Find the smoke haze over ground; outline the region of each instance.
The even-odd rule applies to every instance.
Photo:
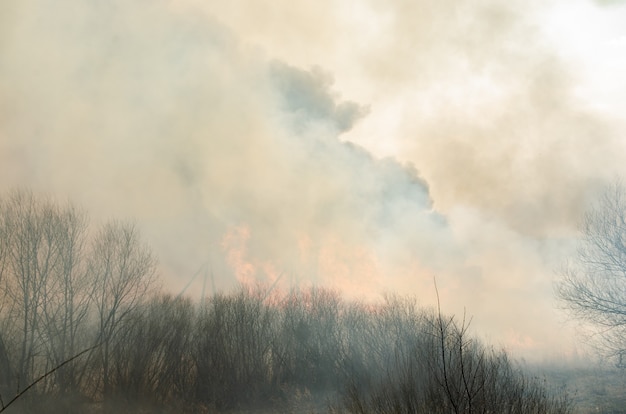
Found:
[[[552,297],[553,272],[572,251],[579,217],[604,183],[622,173],[626,81],[620,78],[626,65],[626,31],[619,24],[626,15],[623,1],[429,1],[329,0],[314,2],[273,1],[271,5],[249,0],[223,2],[187,0],[84,2],[68,0],[7,0],[0,5],[0,187],[29,187],[82,205],[96,221],[113,217],[134,218],[159,257],[164,280],[173,291],[180,291],[202,264],[209,262],[218,289],[226,289],[238,282],[277,282],[284,287],[313,284],[337,287],[348,295],[375,299],[385,292],[414,293],[424,305],[434,303],[433,276],[437,277],[444,309],[473,315],[477,332],[530,358],[572,352],[570,332]]]

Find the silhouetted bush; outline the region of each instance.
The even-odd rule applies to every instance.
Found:
[[[231,295],[219,294],[209,298],[200,310],[196,321],[192,355],[196,366],[195,398],[199,401],[222,409],[256,401],[273,394],[272,347],[276,334],[276,309],[263,302],[264,291],[245,289]]]
[[[394,358],[386,360],[390,363],[381,372],[370,371],[367,388],[353,382],[348,386],[344,395],[344,410],[350,413],[361,414],[375,413],[390,414],[423,412],[432,413],[538,413],[572,413],[572,405],[564,394],[552,395],[544,384],[536,378],[530,378],[508,358],[505,352],[490,349],[468,336],[465,320],[458,326],[453,317],[445,317],[440,314],[423,314],[420,320],[404,342],[395,342]],[[394,323],[388,323],[388,327],[402,325],[401,317]],[[396,332],[391,328],[391,337]],[[415,322],[410,317],[408,323]]]

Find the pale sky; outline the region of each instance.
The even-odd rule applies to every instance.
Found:
[[[73,201],[87,210],[95,224],[111,217],[135,220],[160,259],[161,272],[168,288],[178,292],[204,263],[210,262],[217,289],[230,289],[238,282],[275,282],[283,289],[314,284],[341,289],[347,296],[375,300],[388,292],[415,295],[425,306],[435,303],[433,280],[436,276],[444,311],[473,315],[473,332],[530,360],[572,354],[576,338],[552,295],[556,271],[574,250],[579,217],[606,183],[624,174],[626,127],[626,2],[569,0],[363,0],[271,1],[153,0],[90,2],[75,0],[4,0],[0,6],[0,190],[23,187]]]

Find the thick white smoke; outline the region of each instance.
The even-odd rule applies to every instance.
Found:
[[[6,189],[20,185],[78,202],[98,221],[111,217],[134,218],[161,260],[163,274],[172,290],[180,290],[202,264],[209,263],[217,288],[228,288],[238,281],[278,281],[283,286],[317,283],[339,287],[349,294],[375,297],[385,291],[416,293],[424,303],[434,303],[433,276],[437,278],[445,308],[475,315],[477,328],[506,345],[531,352],[562,346],[568,337],[553,335],[558,319],[551,296],[552,273],[569,251],[578,217],[601,183],[619,173],[623,146],[611,119],[592,110],[576,93],[577,74],[553,47],[540,27],[543,6],[533,1],[324,1],[296,5],[286,0],[262,6],[254,1],[213,2],[186,0],[82,2],[73,0],[7,0],[0,5],[0,185]]]

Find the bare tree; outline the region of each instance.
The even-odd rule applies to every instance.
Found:
[[[616,182],[605,191],[597,202],[585,215],[580,226],[581,242],[576,256],[564,266],[556,288],[557,295],[566,309],[575,317],[592,325],[596,330],[599,345],[601,350],[609,355],[616,356],[622,355],[626,349],[626,189],[621,182]]]
[[[195,315],[194,306],[191,300],[186,298],[174,298],[168,294],[152,297],[149,302],[134,310],[127,318],[125,324],[111,350],[114,363],[111,369],[112,381],[115,385],[118,395],[128,401],[152,400],[161,404],[166,404],[192,397],[192,382],[194,378],[193,360],[190,354],[194,319]]]
[[[9,246],[7,234],[6,217],[3,213],[4,209],[0,199],[0,316],[3,316],[0,319],[0,393],[5,393],[11,386],[13,375],[13,366],[11,363],[11,359],[6,342],[6,324],[4,323],[8,318],[4,317],[5,305],[9,302],[7,292],[6,277],[7,259],[7,253]]]
[[[131,224],[114,221],[107,224],[100,230],[93,244],[93,254],[89,269],[95,282],[94,299],[97,314],[98,334],[97,342],[103,345],[99,348],[102,367],[102,389],[105,396],[111,391],[111,351],[113,341],[118,334],[129,314],[147,299],[149,291],[153,288],[156,276],[156,260],[150,250],[141,243],[137,229]]]
[[[41,356],[43,347],[40,326],[42,309],[45,298],[46,286],[60,262],[59,247],[57,240],[58,217],[56,207],[50,202],[36,199],[30,192],[14,191],[2,205],[3,227],[6,250],[6,262],[4,270],[6,292],[11,303],[8,313],[8,321],[12,322],[11,331],[20,333],[16,335],[18,351],[15,370],[18,384],[27,384],[34,378],[37,358]]]
[[[0,280],[5,308],[0,310],[2,317],[2,333],[4,337],[0,337],[0,362],[4,361],[3,382],[7,387],[14,380],[13,390],[31,382],[39,372],[52,366],[58,366],[78,352],[79,347],[85,348],[78,341],[81,331],[85,328],[92,283],[88,282],[83,259],[83,248],[87,226],[86,215],[70,205],[61,206],[46,198],[38,198],[28,191],[17,190],[10,193],[0,204]],[[56,386],[63,391],[75,385],[74,364],[66,364],[55,372]],[[52,384],[50,376],[40,386]],[[13,348],[12,363],[8,355]]]
[[[156,261],[150,250],[141,243],[136,228],[130,224],[110,221],[91,239],[86,214],[70,205],[61,205],[48,198],[38,197],[27,191],[16,190],[0,198],[0,408],[8,406],[1,401],[1,395],[22,395],[25,387],[40,394],[89,392],[93,395],[107,394],[110,389],[111,350],[121,331],[129,326],[125,321],[130,314],[149,298],[156,276]],[[99,352],[89,353],[88,358],[75,359],[80,350],[97,348]]]
[[[344,396],[343,408],[336,411],[358,414],[391,414],[423,412],[437,414],[461,413],[465,414],[480,413],[569,414],[574,410],[566,393],[554,393],[540,380],[529,376],[507,356],[506,352],[493,350],[469,335],[469,322],[465,319],[458,321],[452,316],[444,316],[438,308],[436,312],[428,312],[424,310],[413,311],[399,300],[386,305],[397,308],[388,310],[388,315],[400,319],[384,325],[378,340],[382,343],[388,338],[393,339],[386,345],[396,353],[382,370],[368,371],[371,377],[364,387],[348,382]],[[406,339],[399,341],[393,341],[394,336]]]
[[[93,297],[94,281],[85,264],[86,249],[87,219],[85,214],[70,205],[58,211],[56,234],[56,240],[59,258],[59,262],[53,272],[53,276],[44,287],[44,299],[42,303],[42,334],[46,339],[45,343],[48,348],[47,354],[52,366],[57,366],[77,353],[78,349],[86,347],[85,334],[87,330],[88,314]],[[75,388],[77,384],[77,364],[66,364],[55,372],[56,383],[62,392]]]

